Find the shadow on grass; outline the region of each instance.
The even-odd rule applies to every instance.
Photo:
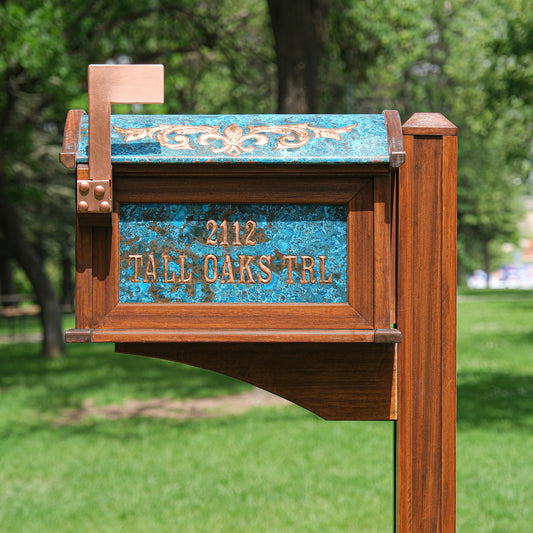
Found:
[[[78,423],[52,427],[48,424],[44,430],[58,432],[66,437],[73,437],[89,435],[112,440],[133,441],[137,440],[141,437],[149,439],[153,435],[161,436],[168,433],[169,439],[176,435],[176,431],[186,431],[188,435],[201,434],[206,431],[215,432],[228,430],[242,434],[258,426],[274,425],[278,429],[283,426],[291,427],[298,423],[307,422],[313,426],[324,422],[316,416],[301,408],[296,407],[287,409],[271,408],[272,409],[255,408],[245,413],[235,415],[231,414],[219,417],[183,419],[140,417],[116,420],[101,418],[91,418]],[[22,428],[21,433],[31,433]]]
[[[487,298],[503,300],[531,300],[533,294],[533,290],[513,289],[469,289],[463,288],[458,290],[458,298],[465,297],[470,297],[478,299],[482,301]]]
[[[7,406],[13,391],[13,409],[29,408],[42,415],[54,418],[61,409],[79,406],[86,399],[94,400],[96,404],[119,403],[129,398],[154,398],[158,397],[185,398],[213,396],[236,393],[249,389],[248,385],[224,376],[187,366],[155,359],[115,354],[112,345],[99,344],[87,345],[70,345],[68,356],[58,360],[45,360],[39,354],[40,344],[17,344],[0,346],[0,390]],[[461,371],[458,376],[458,424],[460,428],[502,426],[524,428],[533,426],[533,375],[484,370],[480,371]],[[533,342],[533,332],[526,334],[528,342]]]
[[[533,311],[533,298],[531,297],[529,298],[524,298],[513,300],[509,300],[498,302],[499,308],[503,311],[508,310],[512,312],[522,311],[531,314]]]
[[[234,394],[250,388],[249,386],[222,375],[166,361],[114,353],[113,345],[100,344],[86,345],[68,345],[68,356],[55,360],[46,360],[39,355],[39,344],[15,344],[0,347],[0,390],[6,392],[17,389],[24,397],[22,402],[43,412],[80,405],[84,399],[94,399],[96,403],[120,402],[130,398],[153,398],[157,397],[186,398]]]
[[[458,373],[458,428],[498,426],[499,427],[505,426],[517,428],[533,428],[533,376],[501,372],[476,371]]]

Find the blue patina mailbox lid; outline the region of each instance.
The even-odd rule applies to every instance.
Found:
[[[318,163],[341,164],[389,164],[391,151],[387,136],[387,126],[384,114],[359,114],[352,115],[112,115],[111,120],[111,162],[132,164],[149,163],[159,164],[188,163],[234,163],[313,164]],[[86,115],[82,121],[80,141],[76,158],[78,163],[88,163],[88,119]]]

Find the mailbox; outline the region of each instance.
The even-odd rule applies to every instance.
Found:
[[[111,117],[111,174],[109,180],[89,178],[88,117],[77,114],[79,134],[72,157],[77,170],[77,240],[76,329],[66,332],[68,342],[223,342],[398,342],[401,334],[394,327],[394,214],[392,204],[397,169],[404,159],[398,112],[388,111],[374,115],[255,115],[233,116],[116,115]]]
[[[68,112],[61,162],[76,170],[76,327],[65,334],[68,342],[113,342],[117,352],[169,359],[224,373],[274,392],[329,420],[396,420],[397,531],[455,531],[455,394],[456,186],[457,128],[440,114],[415,114],[402,126],[397,111],[365,115],[232,115],[216,116],[110,115],[111,103],[163,101],[163,71],[161,66],[89,66],[89,116],[78,110]]]
[[[90,175],[89,118],[78,111],[71,118],[76,141],[62,153],[77,170],[77,236],[76,329],[66,332],[68,342],[185,342],[189,341],[284,342],[398,342],[401,334],[394,327],[394,230],[392,200],[398,166],[405,160],[398,112],[388,111],[374,115],[247,115],[233,116],[115,115],[110,118],[109,152],[111,171],[107,177]],[[107,154],[94,154],[98,161]]]

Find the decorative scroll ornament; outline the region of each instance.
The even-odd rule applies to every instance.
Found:
[[[234,122],[221,131],[220,126],[198,125],[169,125],[161,124],[155,127],[137,128],[121,128],[113,125],[115,131],[122,135],[125,142],[131,142],[147,138],[154,140],[162,146],[174,150],[192,150],[190,136],[197,135],[197,144],[204,146],[211,146],[211,153],[222,153],[236,157],[244,153],[254,152],[256,146],[266,146],[270,141],[268,134],[279,135],[275,149],[279,150],[300,148],[306,145],[312,139],[325,138],[340,141],[341,135],[350,132],[358,125],[354,124],[341,128],[312,127],[309,123],[266,126],[251,126],[246,128],[247,132]]]

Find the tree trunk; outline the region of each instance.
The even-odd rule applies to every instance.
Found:
[[[331,0],[268,0],[269,11],[275,43],[276,58],[278,73],[278,113],[317,113],[319,108],[319,66],[326,34],[327,16]]]
[[[61,319],[61,311],[57,295],[44,269],[41,259],[26,238],[22,230],[17,212],[7,193],[7,177],[0,167],[0,226],[8,247],[10,255],[17,261],[28,277],[35,291],[37,302],[41,308],[41,319],[43,330],[43,342],[42,351],[44,356],[52,358],[61,355],[65,349],[63,339]]]
[[[0,240],[0,296],[7,296],[14,295],[16,291],[15,287],[11,257],[8,252],[6,240]],[[9,301],[3,301],[1,305],[8,306],[13,303]]]
[[[72,276],[72,263],[68,241],[62,246],[61,255],[62,277],[62,286],[61,305],[65,308],[70,310],[73,308],[74,300],[74,288]]]

